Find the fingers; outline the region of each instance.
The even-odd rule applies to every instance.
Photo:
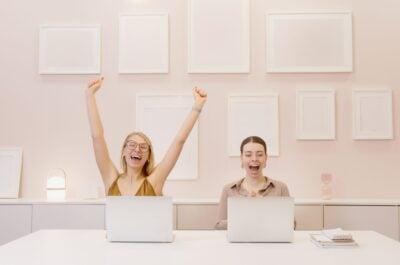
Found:
[[[100,77],[100,78],[93,80],[89,81],[88,86],[89,88],[96,85],[101,86],[102,82],[104,79],[104,77]]]
[[[194,87],[193,90],[193,92],[201,97],[207,97],[207,94],[205,90],[201,88],[197,87]]]
[[[97,83],[98,83],[98,80],[93,80],[88,83],[88,87],[91,87]]]

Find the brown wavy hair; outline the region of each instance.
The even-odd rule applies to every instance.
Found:
[[[264,148],[265,153],[267,154],[267,146],[265,142],[261,137],[255,136],[250,136],[246,138],[242,141],[242,142],[240,146],[240,153],[243,154],[243,149],[244,145],[245,145],[250,142],[255,143],[261,144]]]

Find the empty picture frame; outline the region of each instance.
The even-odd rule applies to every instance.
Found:
[[[21,173],[22,159],[22,147],[0,147],[0,198],[19,198],[19,189]]]
[[[101,32],[100,25],[73,25],[67,26],[45,25],[41,25],[39,35],[39,74],[95,74],[100,73],[101,65]]]
[[[352,41],[352,17],[350,12],[344,12],[340,13],[270,13],[266,15],[266,58],[267,72],[275,73],[284,72],[352,72],[353,68]]]
[[[389,89],[368,89],[363,90],[359,89],[357,90],[353,90],[352,94],[353,110],[353,139],[362,140],[376,140],[393,139],[392,97],[392,91]]]
[[[119,73],[127,74],[130,73],[168,73],[169,68],[168,21],[168,13],[144,13],[142,14],[123,14],[119,16]]]
[[[279,117],[278,94],[274,93],[236,93],[234,94],[229,94],[228,99],[228,152],[229,156],[240,156],[240,144],[247,136],[258,136],[264,139],[267,144],[267,151],[269,156],[279,156]]]
[[[188,0],[188,73],[248,73],[250,68],[249,43],[250,13],[249,0]]]
[[[193,100],[192,94],[188,93],[139,93],[136,97],[136,126],[137,130],[142,131],[151,139],[157,163],[162,159],[176,135],[187,115],[192,110]],[[198,178],[198,127],[196,123],[184,145],[184,146],[181,154],[174,168],[168,177],[168,180],[193,180]]]
[[[321,90],[313,89],[298,89],[296,92],[296,125],[297,139],[302,140],[335,140],[335,89],[325,89]]]

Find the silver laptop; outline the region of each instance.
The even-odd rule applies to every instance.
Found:
[[[173,209],[171,197],[157,196],[110,196],[106,198],[106,223],[107,237],[108,241],[127,242],[173,242]]]
[[[293,242],[294,220],[294,200],[290,197],[228,197],[227,222],[227,236],[229,242]]]

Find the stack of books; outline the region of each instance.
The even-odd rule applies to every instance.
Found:
[[[358,245],[354,240],[351,234],[351,233],[345,231],[340,228],[335,229],[323,230],[319,233],[314,233],[310,234],[310,239],[313,243],[319,247],[325,248],[338,247],[357,247]]]

